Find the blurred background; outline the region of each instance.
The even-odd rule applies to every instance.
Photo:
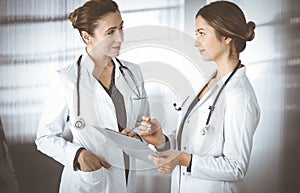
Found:
[[[45,100],[47,88],[55,69],[74,61],[82,51],[85,46],[81,40],[77,31],[73,30],[71,24],[68,20],[68,14],[86,1],[83,0],[0,0],[0,115],[2,123],[0,134],[0,177],[0,193],[20,192],[25,193],[57,193],[62,166],[50,158],[37,151],[34,142],[39,121]],[[247,44],[247,48],[242,54],[241,58],[243,63],[247,65],[247,74],[256,92],[261,109],[261,120],[255,136],[250,166],[245,180],[249,193],[293,193],[300,192],[300,157],[299,153],[300,137],[300,105],[299,101],[300,85],[300,0],[233,0],[241,7],[245,13],[247,21],[252,20],[257,24],[255,39]],[[174,127],[180,118],[181,114],[174,114],[173,103],[184,100],[179,88],[184,84],[192,93],[197,87],[196,78],[203,81],[215,66],[207,66],[195,52],[193,48],[194,28],[195,15],[200,7],[209,2],[204,0],[117,0],[129,38],[125,35],[124,49],[119,57],[130,61],[141,64],[154,116],[160,118],[166,126]],[[160,192],[169,192],[170,176],[166,175],[162,176],[154,171],[141,172],[139,179],[144,187],[140,189],[141,193],[159,192],[153,186],[161,186]],[[153,26],[153,35],[145,37],[142,31],[129,31],[133,29],[141,29],[142,26]],[[170,36],[166,39],[165,33],[154,33],[166,28],[171,29],[184,38]],[[138,44],[140,49],[147,49],[146,55],[140,54],[141,50],[136,49]],[[179,44],[165,46],[166,42],[177,42]],[[163,69],[164,77],[157,70],[158,66]],[[157,50],[162,48],[166,54],[160,54]],[[147,186],[144,182],[145,179],[152,180]],[[190,72],[182,72],[182,66]],[[167,78],[174,75],[177,80]],[[148,46],[152,42],[156,42],[154,46]],[[10,167],[2,167],[6,163]]]

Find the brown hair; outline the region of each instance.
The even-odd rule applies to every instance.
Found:
[[[240,8],[235,4],[231,2],[225,1],[215,1],[201,8],[198,12],[196,17],[201,16],[205,19],[207,23],[213,27],[221,36],[232,38],[232,45],[235,50],[238,54],[244,50],[246,46],[246,41],[250,41],[254,39],[255,34],[254,31],[255,27],[255,23],[251,21],[247,23],[244,14]]]
[[[73,27],[79,30],[80,36],[82,31],[86,31],[89,35],[93,36],[99,19],[109,13],[113,13],[117,11],[119,12],[119,10],[118,6],[114,1],[110,0],[89,0],[83,5],[74,10],[69,16],[69,19],[72,23]]]

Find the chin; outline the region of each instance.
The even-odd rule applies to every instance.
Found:
[[[203,60],[208,62],[213,61],[213,58],[209,56],[202,55]]]
[[[108,55],[113,58],[114,58],[118,56],[119,56],[119,52],[115,53],[112,53]]]
[[[202,57],[204,61],[209,62],[213,60],[211,58],[203,57]]]

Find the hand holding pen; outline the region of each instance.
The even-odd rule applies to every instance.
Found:
[[[138,128],[139,128],[140,134],[140,135],[146,142],[151,144],[155,146],[155,147],[159,147],[164,146],[164,145],[166,141],[165,137],[163,134],[161,125],[159,121],[155,119],[152,119],[148,116],[143,116],[142,119],[142,121]]]

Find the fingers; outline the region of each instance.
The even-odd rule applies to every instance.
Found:
[[[131,132],[132,131],[128,128],[124,129],[121,131],[122,134],[127,135],[129,135],[127,134]]]
[[[161,128],[160,123],[158,120],[154,119],[149,119],[151,118],[147,116],[143,116],[142,118],[142,122],[140,124],[138,128],[139,128],[141,136],[142,135],[150,135],[154,133],[160,129]]]
[[[112,166],[108,163],[102,158],[96,155],[92,152],[85,150],[83,150],[79,155],[78,160],[79,166],[80,164],[80,169],[85,172],[89,172],[97,170],[101,168],[102,167],[109,168]]]
[[[138,127],[140,131],[140,134],[142,135],[151,134],[147,132],[151,131],[151,127],[150,120],[151,120],[149,116],[144,116],[143,115],[142,120],[139,125]]]
[[[150,120],[150,116],[148,116],[144,115],[143,117],[142,115],[142,120],[145,121],[149,121]]]
[[[169,162],[170,161],[166,158],[161,156],[160,153],[155,153],[157,154],[152,154],[148,156],[148,160],[149,159],[158,167],[163,166]]]
[[[127,136],[132,137],[139,139],[136,132],[135,132],[128,128],[124,129],[120,132],[123,134]]]
[[[132,137],[136,137],[136,133],[132,131],[128,133],[127,136]]]
[[[159,155],[153,154],[151,155],[148,156],[148,157],[155,165],[157,169],[160,173],[168,174],[172,173],[172,172],[174,168],[174,164],[173,164],[170,162],[169,162],[164,158]]]
[[[101,166],[102,166],[107,169],[109,169],[111,166],[109,163],[104,160],[100,159],[100,162]]]
[[[165,168],[167,167],[158,167],[157,169],[160,173],[167,174],[168,174],[172,173],[173,169],[171,167]]]
[[[151,154],[148,156],[148,160],[149,158],[153,163],[154,161],[155,166],[156,165],[159,163],[160,159],[160,157],[156,154]]]

